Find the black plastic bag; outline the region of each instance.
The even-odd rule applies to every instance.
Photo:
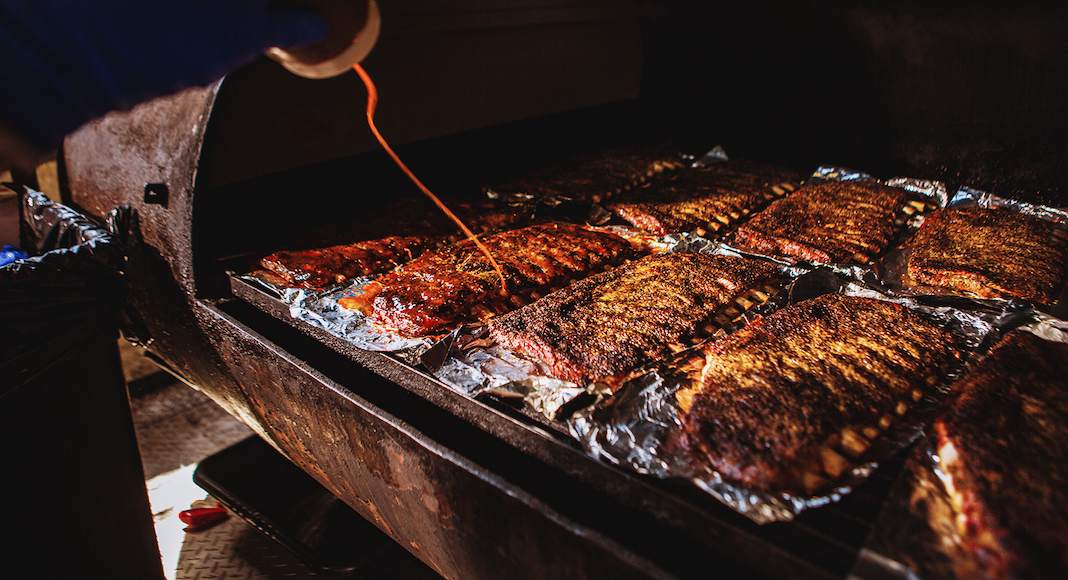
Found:
[[[0,460],[10,476],[0,478],[0,495],[11,500],[4,510],[13,532],[0,548],[6,578],[71,578],[104,573],[115,580],[163,579],[163,573],[117,344],[119,315],[127,290],[119,265],[123,263],[121,247],[111,235],[87,218],[30,190],[22,192],[22,243],[34,256],[0,268],[0,440],[4,440]]]
[[[126,294],[126,286],[121,273],[122,251],[114,237],[99,226],[73,210],[49,200],[37,191],[25,190],[23,197],[22,242],[34,256],[0,268],[0,400],[27,383],[88,340],[98,340],[102,332],[114,333],[115,321]]]

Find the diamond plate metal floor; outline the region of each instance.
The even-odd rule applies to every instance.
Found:
[[[227,520],[207,530],[186,534],[182,544],[175,573],[176,580],[252,580],[282,578],[300,580],[318,578],[314,574],[274,542],[261,534],[239,518],[231,515]]]
[[[194,464],[152,479],[148,483],[150,500],[154,513],[156,532],[166,577],[171,580],[302,580],[319,578],[314,573],[272,540],[264,536],[239,517],[231,514],[219,524],[197,531],[191,531],[177,518],[180,511],[202,504],[215,505],[215,500],[192,482]]]
[[[132,382],[131,393],[131,407],[146,479],[152,478],[198,461],[253,434],[252,430],[228,414],[206,396],[162,372]],[[161,383],[146,389],[142,386],[147,381]]]
[[[143,350],[120,339],[120,348],[131,396],[131,407],[148,488],[165,575],[170,580],[299,580],[321,578],[282,547],[233,514],[218,525],[199,531],[189,531],[178,518],[178,512],[205,501],[214,506],[214,499],[193,483],[192,473],[201,460],[252,435],[251,429],[221,409],[206,396],[171,377],[143,358]],[[352,577],[362,580],[440,580],[440,576],[412,556],[405,561],[393,561],[375,566]]]

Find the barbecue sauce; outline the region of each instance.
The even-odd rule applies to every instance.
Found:
[[[427,188],[401,160],[388,144],[377,128],[374,122],[374,114],[378,98],[376,88],[367,72],[357,63],[352,66],[365,84],[368,94],[368,101],[366,115],[369,127],[376,138],[381,145],[399,167],[426,196],[454,222],[458,225],[468,239],[472,241],[487,258],[499,277],[501,284],[501,296],[508,295],[504,276],[500,267],[490,252],[470,229]]]

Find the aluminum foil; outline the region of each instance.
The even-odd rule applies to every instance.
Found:
[[[1036,321],[1024,327],[1028,331],[1045,340],[1055,342],[1068,343],[1068,321],[1050,316],[1036,315]]]
[[[251,275],[238,276],[243,280],[267,290],[289,307],[290,316],[326,331],[339,338],[343,339],[364,350],[394,353],[406,360],[417,361],[419,356],[433,344],[433,339],[409,339],[372,325],[366,316],[355,310],[342,308],[338,304],[339,299],[358,295],[370,279],[356,279],[342,287],[334,286],[316,290],[281,287],[270,283]]]
[[[989,578],[981,565],[965,551],[955,525],[955,510],[943,483],[945,476],[939,468],[939,459],[931,438],[925,436],[920,438],[911,452],[882,512],[849,578],[860,580],[877,580],[891,578],[937,580],[977,580]],[[1000,336],[1015,328],[1020,328],[1046,340],[1068,343],[1068,322],[1033,310],[1018,310],[1006,313],[987,344],[997,343],[993,336]]]
[[[571,432],[593,456],[661,478],[686,479],[757,523],[790,520],[803,510],[837,501],[874,471],[878,465],[904,448],[918,436],[925,421],[932,416],[942,395],[960,372],[960,368],[953,369],[919,404],[874,443],[866,454],[870,461],[845,474],[832,490],[810,498],[768,493],[724,480],[717,472],[696,469],[674,441],[674,435],[681,428],[680,413],[674,394],[680,387],[690,384],[690,373],[703,368],[703,352],[684,353],[654,371],[629,383],[612,398],[607,398],[574,414],[568,421]],[[799,278],[791,290],[791,303],[810,298],[824,290],[902,303],[953,334],[965,358],[983,344],[986,337],[1006,314],[1001,311],[963,311],[948,307],[930,307],[905,299],[894,299],[863,283],[841,278],[829,270],[816,270]]]
[[[506,398],[522,398],[527,406],[551,420],[557,419],[561,409],[584,393],[599,395],[605,394],[599,384],[581,385],[550,377],[541,364],[518,356],[493,342],[483,326],[459,330],[423,355],[423,362],[433,375],[453,388],[470,396],[490,392]],[[678,234],[658,238],[659,250],[666,253],[679,252],[704,252],[722,255],[742,255],[725,246],[691,234]],[[742,315],[742,322],[765,313],[775,305],[773,301],[753,308]],[[783,266],[783,271],[791,280],[808,270]]]
[[[692,167],[705,167],[717,163],[730,160],[725,150],[719,145],[717,145],[693,163]]]
[[[1025,214],[1034,216],[1068,225],[1068,210],[1043,206],[1034,205],[1012,199],[999,197],[980,190],[968,187],[963,187],[951,199],[949,205],[954,207],[972,205],[986,208],[999,207],[1010,208]]]

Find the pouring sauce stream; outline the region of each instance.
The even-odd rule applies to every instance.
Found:
[[[378,97],[376,88],[367,72],[358,63],[353,65],[353,68],[363,81],[367,89],[368,101],[366,114],[368,125],[380,144],[400,168],[424,194],[432,200],[438,208],[444,212],[463,232],[489,260],[500,280],[501,286],[501,294],[506,296],[507,292],[505,277],[500,267],[489,251],[473,232],[426,187],[402,161],[388,144],[377,128],[374,122],[374,113],[377,105]]]

